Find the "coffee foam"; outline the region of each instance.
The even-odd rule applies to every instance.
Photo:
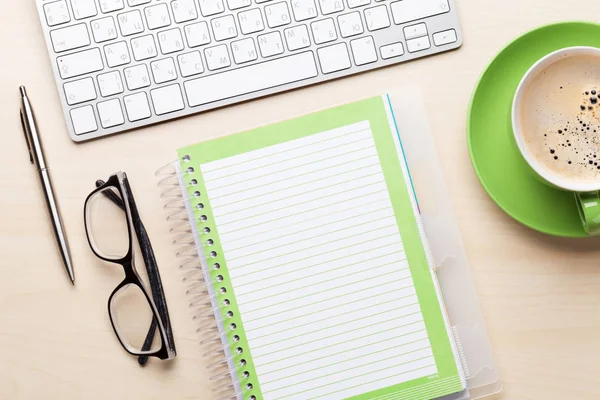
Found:
[[[581,55],[563,58],[550,65],[536,75],[525,88],[520,108],[521,126],[526,145],[533,157],[549,171],[563,179],[574,180],[584,183],[600,181],[600,56]]]

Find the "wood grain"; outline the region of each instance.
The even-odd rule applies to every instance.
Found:
[[[467,106],[476,80],[490,59],[512,38],[538,25],[563,20],[583,20],[600,15],[599,1],[506,0],[502,1],[458,0],[465,45],[458,51],[299,90],[80,145],[71,142],[67,134],[33,0],[3,1],[0,35],[0,116],[2,124],[0,163],[0,399],[91,399],[118,398],[219,400],[208,388],[208,376],[188,309],[161,206],[154,171],[174,158],[176,148],[211,137],[246,129],[354,99],[384,92],[391,87],[418,82],[426,95],[431,124],[442,162],[504,384],[504,392],[495,399],[599,399],[600,343],[600,240],[560,240],[529,231],[502,213],[485,194],[473,172],[466,147],[465,126]],[[106,311],[106,300],[116,281],[110,267],[95,260],[88,247],[83,226],[83,201],[99,177],[105,179],[118,169],[129,173],[141,213],[155,248],[169,302],[179,354],[173,363],[152,362],[144,369],[123,352],[113,335]],[[38,117],[47,156],[71,244],[78,282],[72,288],[59,262],[35,172],[29,164],[17,114],[19,84],[26,84]]]

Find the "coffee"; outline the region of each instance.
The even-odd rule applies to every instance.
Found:
[[[522,100],[520,104],[520,125],[525,144],[533,158],[550,172],[564,179],[587,183],[600,181],[600,56],[588,55],[577,55],[559,59],[538,73],[524,88]]]

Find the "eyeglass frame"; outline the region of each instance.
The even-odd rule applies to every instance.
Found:
[[[162,360],[174,359],[176,352],[169,318],[159,273],[154,259],[154,255],[146,232],[139,215],[127,176],[124,172],[116,172],[106,182],[96,181],[97,188],[89,194],[85,201],[84,208],[84,221],[87,240],[92,252],[103,261],[121,265],[126,277],[118,284],[109,297],[108,304],[108,312],[112,327],[121,345],[129,354],[139,357],[139,365],[144,365],[149,357],[156,357]],[[115,188],[119,193],[120,199],[112,192],[104,193],[109,199],[123,210],[126,216],[129,243],[127,252],[122,258],[108,258],[99,251],[94,242],[89,223],[89,201],[107,188]],[[127,344],[120,334],[116,324],[112,309],[113,298],[130,285],[134,285],[143,292],[153,314],[152,322],[141,351],[137,351]],[[140,243],[150,278],[156,280],[156,286],[151,283],[152,297],[148,292],[144,283],[136,270],[133,246],[133,231],[134,229]],[[150,347],[157,327],[161,338],[161,348],[155,351],[143,350]],[[153,297],[162,298],[161,311],[157,307]],[[133,212],[135,211],[137,224],[134,224]]]
[[[132,218],[136,235],[140,244],[140,248],[150,282],[150,287],[154,301],[163,322],[169,347],[174,350],[175,346],[169,314],[161,279],[153,249],[149,238],[136,206],[135,199],[126,179],[128,190],[131,194],[132,200],[130,203]],[[142,349],[147,350],[152,344],[158,324],[157,319],[153,317],[151,325],[143,345]],[[111,191],[106,191],[102,193],[124,212],[126,211],[122,199]],[[148,362],[148,356],[139,356],[138,361],[142,367]],[[102,180],[96,180],[96,187],[99,188],[106,183]]]

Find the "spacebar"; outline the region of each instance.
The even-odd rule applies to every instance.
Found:
[[[278,86],[310,78],[317,76],[317,69],[312,51],[306,52],[229,71],[188,81],[184,83],[186,93],[189,105],[193,107]]]

